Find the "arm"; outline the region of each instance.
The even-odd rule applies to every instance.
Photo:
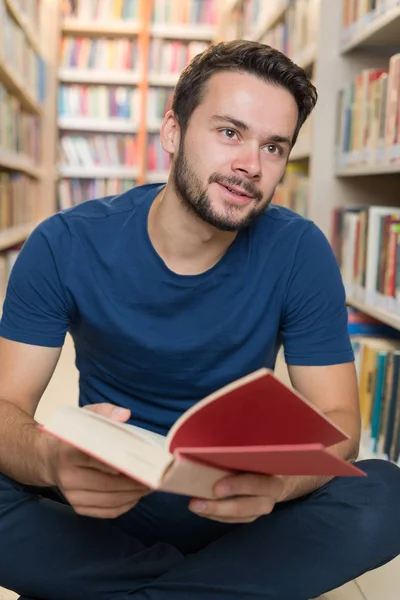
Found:
[[[38,430],[33,417],[40,399],[54,371],[62,349],[34,346],[0,338],[0,472],[22,483],[32,485],[49,485],[50,479],[46,457],[49,439]]]
[[[358,396],[358,390],[356,374],[354,363],[347,363],[338,365],[322,366],[304,366],[288,365],[289,374],[293,387],[314,404],[329,418],[349,435],[350,439],[330,448],[334,452],[344,460],[355,460],[358,454],[361,426]],[[284,488],[282,492],[281,501],[297,498],[313,491],[329,481],[333,477],[285,477],[284,482]]]

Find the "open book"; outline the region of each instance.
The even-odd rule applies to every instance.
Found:
[[[348,439],[347,435],[302,396],[279,381],[271,370],[261,369],[222,388],[194,405],[177,420],[166,437],[133,425],[120,423],[79,407],[61,407],[56,409],[41,429],[154,489],[206,498],[215,498],[213,489],[217,481],[229,473],[241,471],[280,475],[324,475],[359,476],[364,474],[360,469],[336,456],[327,447]]]

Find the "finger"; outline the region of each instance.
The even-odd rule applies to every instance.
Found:
[[[145,494],[143,492],[121,492],[117,493],[109,492],[98,492],[75,490],[70,490],[66,493],[66,497],[72,506],[77,507],[84,507],[94,509],[109,510],[117,509],[128,504],[135,505]]]
[[[189,506],[190,510],[198,514],[219,518],[232,518],[241,520],[268,514],[272,512],[275,502],[268,497],[258,497],[244,496],[246,497],[230,498],[225,500],[207,501],[194,499],[190,501]]]
[[[117,421],[124,422],[128,420],[131,415],[131,411],[128,409],[114,405],[110,403],[101,403],[90,405],[85,406],[84,409],[104,416],[113,419]]]
[[[126,491],[129,492],[142,492],[150,488],[135,480],[122,475],[111,475],[107,473],[102,473],[96,469],[82,468],[68,470],[62,473],[60,477],[60,483],[64,490],[72,489],[84,491],[112,492],[114,493]]]
[[[113,519],[118,517],[135,507],[138,501],[137,501],[124,504],[118,507],[108,508],[81,506],[73,506],[74,511],[78,514],[82,516],[86,516],[94,518]]]
[[[59,463],[61,467],[70,468],[73,466],[94,469],[108,474],[119,475],[120,473],[117,469],[106,464],[94,458],[83,452],[72,447],[69,444],[63,443],[59,455]]]
[[[218,498],[224,498],[232,496],[261,496],[270,497],[275,499],[279,498],[282,493],[283,483],[282,479],[276,476],[272,476],[260,474],[246,473],[241,473],[236,475],[230,476],[223,479],[218,482],[215,487],[215,493]]]

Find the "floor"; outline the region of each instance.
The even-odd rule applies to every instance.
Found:
[[[398,600],[400,585],[400,558],[382,568],[367,574],[357,580],[346,585],[323,596],[318,600]],[[74,348],[71,340],[68,336],[58,365],[54,375],[42,399],[36,415],[38,422],[43,421],[56,404],[72,404],[77,402],[78,392],[78,374],[74,364]],[[0,587],[0,600],[15,600],[17,595]],[[287,382],[287,372],[284,363],[280,360],[277,367],[278,376]]]

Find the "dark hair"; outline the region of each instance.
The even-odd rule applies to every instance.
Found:
[[[313,109],[317,101],[317,92],[304,70],[291,61],[288,57],[279,51],[267,45],[253,41],[239,40],[228,42],[222,42],[212,46],[195,57],[181,74],[175,89],[172,104],[172,108],[184,135],[192,114],[203,98],[207,82],[212,75],[221,71],[233,71],[253,74],[267,82],[281,86],[290,92],[295,99],[298,107],[299,115],[297,124],[293,139],[293,145],[296,140],[301,127]]]

